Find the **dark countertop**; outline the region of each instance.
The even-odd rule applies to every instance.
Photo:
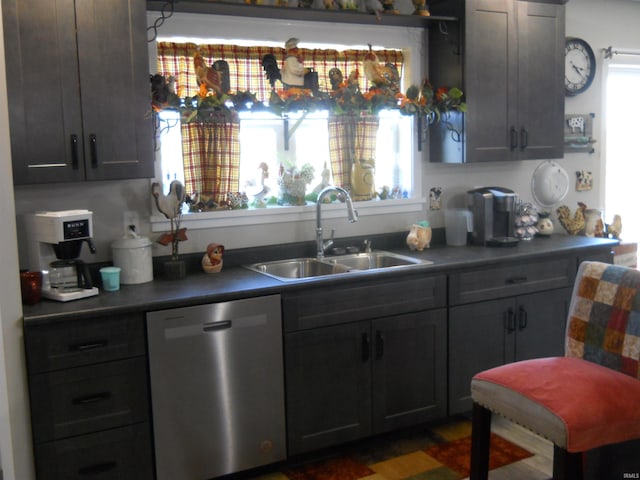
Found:
[[[407,248],[378,248],[384,250],[433,261],[433,264],[412,266],[407,269],[391,269],[324,276],[297,281],[284,282],[246,269],[239,265],[225,266],[220,273],[206,274],[202,272],[192,273],[182,280],[164,280],[160,278],[147,283],[135,285],[122,285],[118,292],[101,292],[98,296],[67,302],[59,302],[45,299],[34,305],[24,305],[24,322],[33,325],[71,319],[94,318],[98,316],[149,311],[273,294],[295,290],[375,279],[388,279],[405,275],[409,272],[416,273],[452,272],[456,270],[489,265],[501,261],[527,260],[546,255],[575,253],[608,245],[612,247],[618,244],[617,240],[556,234],[550,237],[537,237],[530,241],[522,241],[517,246],[500,248],[475,246],[451,247],[438,245],[420,252],[412,252]],[[272,258],[261,258],[253,261],[266,261]],[[279,246],[280,250],[288,251],[286,246]],[[295,253],[283,258],[299,256]]]

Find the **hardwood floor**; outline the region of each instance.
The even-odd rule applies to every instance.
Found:
[[[491,471],[489,475],[489,480],[549,480],[552,476],[553,452],[553,444],[518,425],[508,421],[501,417],[493,415],[492,420],[492,431],[531,452],[534,453],[534,456]]]

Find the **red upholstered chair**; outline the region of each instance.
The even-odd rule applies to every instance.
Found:
[[[471,381],[471,393],[473,400],[471,469],[470,480],[486,480],[488,476],[489,446],[491,415],[496,413],[552,441],[554,445],[553,479],[578,479],[583,477],[583,452],[603,446],[640,438],[640,272],[630,268],[596,262],[583,262],[579,269],[573,291],[567,324],[564,357],[543,358],[512,363],[478,373]]]

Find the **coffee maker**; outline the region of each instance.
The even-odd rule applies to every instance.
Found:
[[[482,187],[471,190],[467,193],[468,206],[473,216],[473,222],[472,243],[476,245],[497,246],[515,246],[519,241],[514,235],[514,218],[517,195],[512,190],[502,187]]]
[[[43,272],[42,296],[51,299],[63,302],[98,295],[99,289],[93,286],[87,266],[79,258],[82,246],[86,241],[91,252],[95,254],[96,250],[92,240],[92,212],[85,210],[66,210],[64,211],[43,211],[26,215],[25,224],[28,243],[29,269]]]

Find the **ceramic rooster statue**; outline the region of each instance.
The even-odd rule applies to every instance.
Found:
[[[396,67],[392,63],[381,64],[372,49],[371,43],[369,46],[369,51],[365,56],[363,63],[363,72],[368,81],[376,88],[389,91],[394,94],[399,91],[399,84],[400,78]]]
[[[583,202],[578,202],[578,208],[572,216],[569,207],[565,205],[559,206],[556,211],[557,216],[560,223],[570,235],[577,235],[584,232],[585,226],[586,225],[584,213],[586,206]]]
[[[199,50],[194,55],[194,66],[197,79],[201,89],[211,90],[218,94],[224,94],[230,92],[230,86],[229,67],[227,62],[223,60],[219,60],[213,63],[211,67],[207,66],[203,57]]]

